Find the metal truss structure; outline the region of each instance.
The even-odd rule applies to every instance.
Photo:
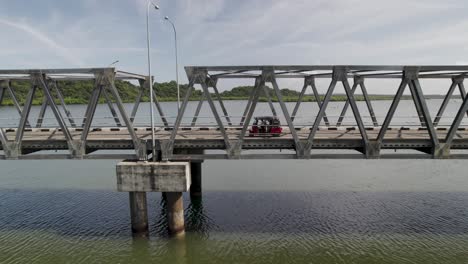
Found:
[[[468,99],[463,82],[468,72],[468,66],[227,66],[210,67],[186,67],[189,85],[175,122],[169,123],[155,95],[154,102],[164,125],[156,128],[157,160],[254,159],[374,158],[468,158],[467,154],[457,154],[452,150],[468,150],[468,129],[461,126],[464,117],[468,112]],[[134,121],[142,98],[148,90],[149,78],[145,76],[117,71],[113,68],[33,70],[0,70],[0,104],[8,92],[20,116],[19,126],[0,129],[0,141],[4,153],[0,157],[6,159],[74,158],[81,159],[117,158],[147,160],[151,154],[150,126],[136,127]],[[219,93],[218,82],[222,79],[248,79],[252,81],[253,88],[241,117],[237,121],[229,112]],[[248,131],[261,97],[265,96],[272,115],[281,117],[286,121],[283,134],[276,138],[248,137]],[[61,80],[74,81],[94,80],[94,88],[84,116],[80,122],[67,107],[60,86]],[[385,118],[378,120],[365,84],[368,79],[397,79],[400,84]],[[436,116],[432,118],[420,82],[422,80],[449,79],[451,83]],[[406,89],[410,91],[418,117],[417,130],[391,126],[394,115]],[[115,80],[134,80],[140,82],[139,92],[131,113],[127,113],[115,84]],[[302,79],[303,86],[298,100],[290,114],[277,79]],[[334,125],[326,112],[338,83],[343,84],[347,100],[337,121]],[[312,122],[310,126],[297,125],[297,114],[309,88],[319,109],[316,113],[306,113]],[[115,123],[115,127],[91,127],[100,97],[104,99]],[[450,125],[442,125],[440,122],[458,86],[463,102]],[[11,85],[11,81],[29,81],[32,86],[24,103],[20,103]],[[208,104],[216,125],[209,127],[196,127],[204,102]],[[35,92],[41,88],[44,96],[37,121],[31,123],[30,114]],[[355,97],[357,89],[361,90],[372,125],[365,125]],[[192,92],[199,87],[203,93],[192,117],[187,111]],[[55,129],[42,129],[46,108],[51,108],[58,125]],[[321,95],[315,83],[319,78],[330,82],[326,93]],[[350,107],[356,126],[344,127],[343,120]],[[389,154],[384,150],[415,150],[419,153]],[[351,151],[352,153],[325,153],[325,149]],[[64,154],[37,153],[49,150],[68,151]],[[112,151],[112,154],[95,154],[100,150]],[[267,85],[271,86],[275,94],[271,95]],[[121,153],[132,149],[131,155]],[[185,118],[190,118],[190,122],[184,123]]]

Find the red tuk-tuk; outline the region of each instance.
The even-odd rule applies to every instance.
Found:
[[[264,116],[260,117],[255,117],[254,122],[251,129],[249,131],[249,136],[252,137],[256,136],[263,137],[269,137],[271,136],[278,137],[280,136],[282,132],[282,128],[279,120],[277,117],[269,116]]]

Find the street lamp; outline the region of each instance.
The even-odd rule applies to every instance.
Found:
[[[179,80],[178,61],[178,56],[177,33],[175,25],[169,18],[168,16],[165,16],[165,20],[169,22],[172,26],[174,31],[174,35],[175,43],[174,41],[175,49],[175,53],[176,69],[176,73],[177,91],[177,99],[178,99],[177,103],[178,111],[180,110],[180,93]]]
[[[119,60],[117,60],[115,61],[110,64],[109,64],[108,68],[112,67],[113,66],[118,63],[119,63]]]
[[[154,115],[154,102],[153,95],[154,97],[153,85],[153,81],[151,73],[151,67],[150,44],[150,36],[149,21],[149,17],[150,7],[154,7],[155,10],[159,10],[159,6],[155,4],[150,0],[147,3],[147,12],[146,16],[147,30],[147,48],[148,70],[148,82],[150,90],[150,112],[151,126],[152,134],[151,132],[152,146],[152,158],[155,163],[156,159],[156,150],[155,148],[156,144],[155,140]]]

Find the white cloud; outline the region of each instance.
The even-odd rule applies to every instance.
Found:
[[[19,30],[30,35],[36,39],[41,43],[51,49],[55,50],[57,53],[57,55],[61,57],[69,63],[79,66],[84,65],[80,58],[76,57],[70,50],[63,46],[59,44],[50,37],[27,24],[0,19],[0,24],[5,26],[14,28]]]

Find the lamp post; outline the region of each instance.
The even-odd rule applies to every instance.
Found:
[[[166,22],[167,21],[171,24],[174,32],[174,37],[175,43],[174,41],[175,50],[175,54],[176,70],[176,74],[177,92],[177,99],[178,99],[177,103],[178,111],[180,110],[180,91],[179,80],[178,61],[178,52],[177,37],[177,33],[175,25],[170,19],[167,15],[165,18]]]
[[[150,110],[151,128],[152,134],[151,132],[152,148],[152,158],[155,163],[156,159],[156,151],[155,147],[156,143],[155,141],[154,120],[154,100],[153,81],[151,73],[150,39],[149,18],[149,13],[152,6],[155,10],[159,10],[159,6],[155,4],[150,0],[147,3],[147,12],[146,16],[147,30],[147,48],[148,70],[148,82],[150,93]]]
[[[119,60],[117,60],[115,61],[110,64],[109,64],[108,68],[112,67],[113,66],[118,63],[119,63]]]

